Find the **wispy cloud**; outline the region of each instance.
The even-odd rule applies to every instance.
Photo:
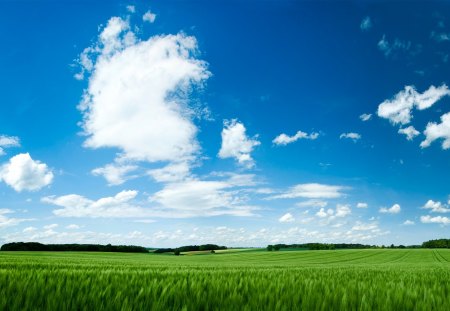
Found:
[[[356,142],[361,139],[361,135],[358,133],[352,132],[348,132],[350,133],[343,133],[338,137],[341,139],[350,139]]]
[[[366,31],[370,30],[373,26],[373,24],[370,17],[368,16],[364,18],[363,19],[360,24],[360,28],[362,31]]]
[[[287,136],[289,135],[283,133],[277,136],[272,142],[277,145],[281,145],[283,146],[297,141],[298,140],[302,139],[313,140],[317,139],[319,137],[319,133],[315,132],[313,132],[309,134],[305,132],[299,131],[294,135],[292,136]]]

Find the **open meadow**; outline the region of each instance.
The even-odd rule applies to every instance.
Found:
[[[450,310],[450,250],[406,249],[370,249],[360,250],[267,252],[263,250],[234,251],[211,254],[181,256],[150,254],[41,252],[0,252],[0,310],[262,310]]]

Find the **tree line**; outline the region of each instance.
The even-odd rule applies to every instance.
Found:
[[[423,243],[422,246],[424,248],[450,248],[450,239],[437,239],[435,240],[430,240]]]
[[[107,244],[109,245],[87,244],[43,244],[36,242],[16,242],[12,243],[8,243],[1,246],[0,251],[71,251],[94,252],[116,252],[139,253],[148,253],[148,249],[140,246],[128,245],[115,245]]]
[[[323,250],[346,249],[356,249],[385,248],[397,248],[401,249],[408,248],[450,248],[450,239],[438,239],[436,240],[430,240],[422,243],[422,245],[396,245],[392,244],[387,246],[383,245],[380,246],[376,245],[372,245],[345,243],[340,243],[336,244],[330,243],[315,243],[293,244],[280,244],[268,245],[267,248],[268,251],[274,251],[294,249],[315,250]]]
[[[225,246],[221,246],[214,244],[205,244],[203,245],[193,245],[183,246],[176,248],[163,248],[157,249],[153,252],[156,253],[168,253],[172,252],[176,254],[180,254],[181,252],[200,251],[207,251],[224,250],[228,248]]]

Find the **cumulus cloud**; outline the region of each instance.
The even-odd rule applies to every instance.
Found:
[[[332,209],[325,210],[324,208],[320,208],[320,209],[316,214],[317,217],[321,218],[325,218],[333,215],[334,214],[334,210]]]
[[[450,212],[450,208],[448,208],[448,206],[438,201],[428,200],[424,206],[421,208],[425,209],[429,209],[432,213],[446,213]]]
[[[422,93],[418,93],[414,87],[415,86],[405,86],[405,89],[396,94],[392,99],[386,100],[378,106],[378,109],[377,113],[379,117],[387,119],[394,125],[399,124],[404,125],[410,123],[412,116],[412,111],[414,107],[420,110],[424,110],[429,108],[442,98],[446,96],[450,95],[450,91],[447,86],[447,85],[443,84],[438,87],[431,85],[427,90]]]
[[[400,213],[401,209],[400,205],[399,204],[395,204],[390,208],[383,207],[379,209],[380,214],[381,213],[396,214]]]
[[[284,223],[294,222],[295,220],[295,219],[291,213],[286,213],[286,214],[279,218],[279,222]]]
[[[413,225],[416,223],[413,221],[409,220],[405,220],[403,223],[403,225]]]
[[[420,132],[416,130],[413,126],[409,126],[405,128],[400,128],[398,132],[399,134],[403,134],[406,135],[407,140],[411,141],[412,140],[417,136],[420,135]]]
[[[351,209],[349,205],[345,204],[337,204],[336,209],[335,217],[345,217],[351,214]]]
[[[339,186],[322,184],[314,183],[308,183],[306,184],[299,184],[292,187],[287,191],[283,193],[268,197],[267,199],[287,199],[298,198],[321,199],[330,199],[342,197],[344,195],[342,191],[347,187]]]
[[[328,216],[328,220],[332,220],[336,218],[342,218],[347,216],[351,214],[351,209],[349,205],[337,204],[335,210],[331,209],[332,208],[325,210],[325,208],[320,208],[320,209],[315,215],[320,218],[327,218]]]
[[[135,13],[136,9],[134,5],[127,5],[126,7],[127,11],[131,13]]]
[[[148,11],[144,14],[142,18],[144,22],[154,23],[154,22],[156,18],[156,14],[152,13],[150,10]]]
[[[343,133],[340,135],[340,139],[351,139],[355,142],[359,140],[360,138],[361,140],[361,135],[357,133],[351,132],[347,133]]]
[[[420,219],[422,223],[435,223],[439,224],[446,225],[450,224],[450,218],[441,216],[437,216],[433,217],[429,215],[425,215],[427,216],[421,216]]]
[[[123,165],[116,163],[112,164],[108,164],[103,167],[97,168],[91,171],[92,174],[96,176],[103,176],[107,181],[110,186],[122,184],[128,180],[136,176],[130,176],[129,173],[136,170],[139,167],[135,165]]]
[[[365,113],[361,115],[358,117],[362,120],[361,121],[365,122],[370,120],[372,116],[372,114],[367,114]]]
[[[277,145],[283,145],[283,146],[294,142],[300,139],[304,139],[313,140],[317,139],[319,137],[319,133],[314,132],[309,134],[301,131],[297,131],[296,135],[290,136],[289,136],[283,133],[277,136],[272,142]]]
[[[442,115],[440,119],[441,119],[441,123],[429,122],[426,127],[424,134],[426,136],[425,140],[421,142],[420,146],[423,148],[429,147],[434,140],[443,139],[442,144],[442,149],[446,150],[450,148],[450,113],[445,113],[447,114]]]
[[[140,40],[132,30],[128,20],[113,16],[101,31],[97,41],[93,46],[86,48],[80,56],[79,61],[82,70],[77,77],[89,76],[88,85],[84,92],[79,108],[83,115],[82,127],[87,138],[84,143],[85,147],[96,149],[101,148],[116,148],[120,150],[119,160],[157,162],[162,161],[171,163],[190,162],[199,153],[199,145],[196,138],[197,128],[193,122],[194,117],[198,117],[198,109],[189,101],[192,89],[201,87],[210,74],[207,68],[207,63],[197,58],[198,51],[196,38],[182,33],[174,35],[158,35],[145,40]],[[123,181],[117,171],[113,174],[109,174],[111,183],[119,183]],[[110,167],[99,172],[106,176],[112,171]]]
[[[6,153],[4,149],[14,147],[20,147],[20,141],[18,137],[14,136],[12,136],[0,135],[0,156],[3,155],[7,154]]]
[[[368,16],[366,17],[361,21],[360,25],[360,29],[363,31],[367,31],[371,29],[373,25],[370,17]]]
[[[356,207],[359,208],[368,208],[368,204],[363,202],[358,202]]]
[[[1,166],[0,171],[0,179],[8,185],[18,192],[25,191],[36,191],[50,184],[53,179],[53,174],[46,164],[40,162],[32,159],[28,153],[22,153],[24,154],[19,154],[13,157],[6,163]]]
[[[252,168],[254,165],[254,161],[252,157],[251,158],[251,153],[256,146],[260,145],[260,143],[257,139],[257,136],[249,138],[246,133],[246,129],[244,125],[235,119],[230,120],[224,120],[224,127],[221,134],[222,138],[222,144],[218,156],[223,159],[228,158],[235,158],[238,162],[240,164],[248,168]]]

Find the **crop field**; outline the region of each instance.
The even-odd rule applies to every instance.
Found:
[[[8,252],[0,252],[0,310],[450,310],[450,250],[396,249],[370,250],[307,251],[271,252],[259,250],[250,250],[186,256],[177,256],[161,254]]]

